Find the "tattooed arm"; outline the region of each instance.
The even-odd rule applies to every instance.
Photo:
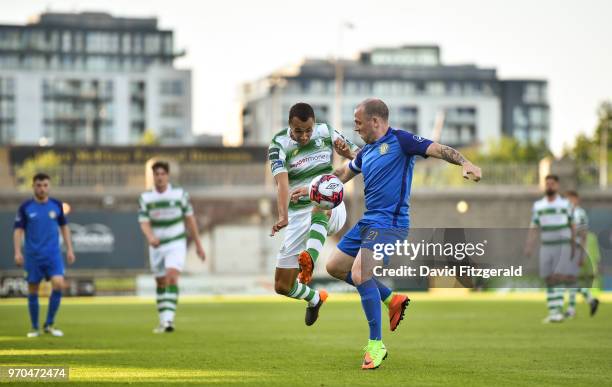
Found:
[[[434,142],[427,148],[426,155],[444,160],[452,164],[458,165],[462,166],[462,171],[464,179],[472,179],[477,182],[481,179],[481,169],[477,166],[473,164],[468,160],[459,152],[451,147]]]

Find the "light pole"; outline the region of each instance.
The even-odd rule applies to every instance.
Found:
[[[342,54],[343,34],[345,29],[354,29],[354,24],[343,20],[338,27],[338,35],[337,50],[335,62],[335,87],[334,110],[334,116],[333,125],[338,130],[342,128],[342,103],[343,91],[344,71],[344,67],[342,63]]]
[[[608,166],[608,132],[612,124],[612,106],[609,104],[604,104],[600,109],[600,118],[602,122],[601,127],[602,131],[600,139],[599,182],[599,186],[602,190],[607,188]]]

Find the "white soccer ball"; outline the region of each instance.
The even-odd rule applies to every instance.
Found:
[[[309,199],[318,207],[325,209],[332,209],[338,206],[342,202],[343,198],[344,188],[342,182],[334,175],[326,174],[315,177],[311,182],[309,186]]]

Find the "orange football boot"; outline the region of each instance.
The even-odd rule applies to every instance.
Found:
[[[314,268],[314,264],[311,256],[308,251],[304,250],[300,254],[298,258],[300,269],[300,273],[298,274],[298,278],[299,282],[303,284],[307,284],[311,282]]]
[[[409,304],[410,300],[407,296],[399,294],[395,294],[392,298],[389,304],[390,331],[395,331],[395,330],[403,318],[406,309]]]

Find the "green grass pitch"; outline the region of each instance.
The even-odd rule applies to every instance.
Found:
[[[603,385],[612,381],[612,309],[609,302],[603,303],[597,316],[590,319],[586,306],[581,302],[577,319],[554,325],[540,323],[545,313],[544,301],[495,298],[439,299],[418,295],[408,309],[406,317],[395,333],[388,332],[388,319],[383,324],[383,335],[390,354],[379,370],[361,371],[362,349],[367,340],[367,326],[357,298],[336,297],[332,294],[317,323],[312,328],[303,325],[304,303],[296,301],[279,302],[280,298],[215,300],[189,299],[179,305],[176,333],[160,335],[151,334],[157,320],[153,300],[111,298],[66,300],[60,309],[57,324],[66,334],[64,338],[43,337],[35,339],[24,338],[29,326],[25,299],[0,302],[0,365],[66,365],[70,367],[70,381],[94,385],[131,383],[145,385],[213,384],[330,386],[335,385],[451,385],[516,386]],[[41,309],[41,319],[47,311],[44,305]]]

